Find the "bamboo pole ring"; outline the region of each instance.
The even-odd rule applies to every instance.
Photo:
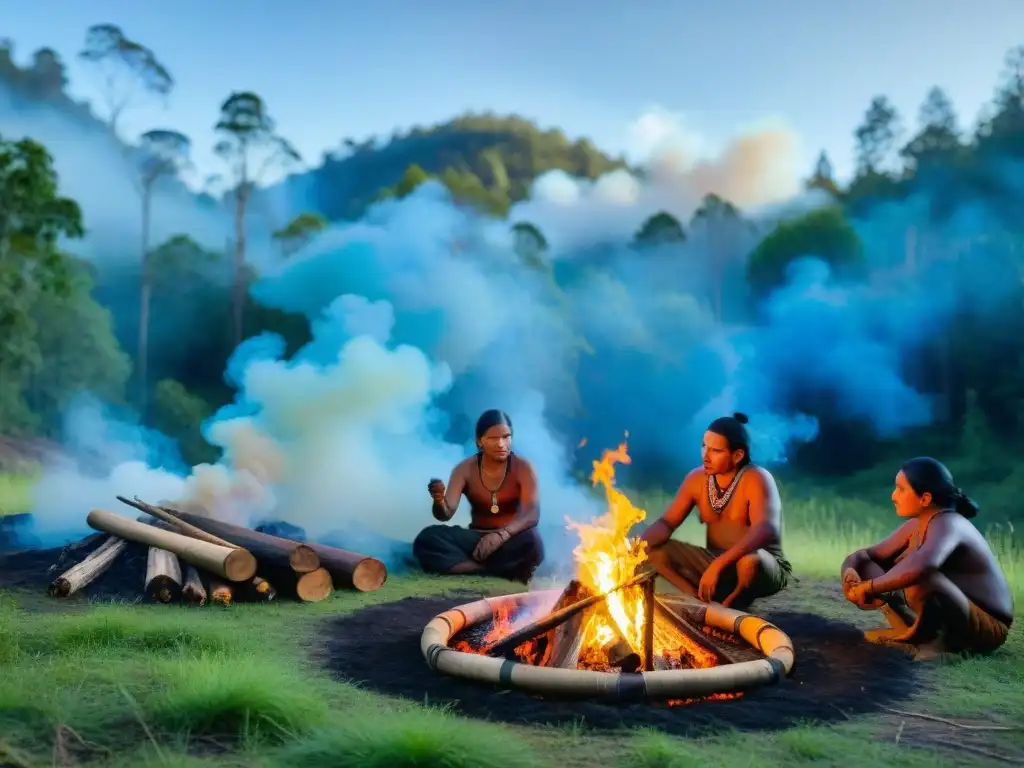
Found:
[[[701,669],[666,670],[623,673],[542,667],[453,649],[448,644],[457,633],[491,618],[499,612],[546,596],[557,598],[559,591],[549,590],[542,592],[527,592],[480,600],[450,609],[434,617],[421,633],[421,651],[429,667],[444,674],[508,688],[519,688],[539,694],[577,698],[597,698],[624,701],[699,698],[717,694],[739,692],[778,682],[790,673],[795,662],[793,643],[783,631],[763,618],[715,604],[703,604],[697,613],[698,623],[738,636],[763,654],[765,658]]]

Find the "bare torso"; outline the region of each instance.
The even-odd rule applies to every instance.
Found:
[[[714,551],[723,551],[735,546],[749,531],[751,526],[750,503],[755,493],[766,486],[770,494],[777,496],[777,488],[771,474],[759,467],[750,466],[741,476],[727,504],[719,511],[714,508],[708,495],[708,476],[702,467],[691,471],[684,480],[683,491],[696,507],[701,521],[706,525],[706,547]],[[781,554],[781,533],[777,548]]]
[[[1013,602],[1011,590],[999,564],[981,532],[967,519],[955,512],[944,512],[932,519],[924,532],[925,539],[935,536],[952,537],[956,542],[952,551],[939,568],[940,572],[952,581],[971,601],[994,616],[1008,622],[1013,619]],[[909,521],[900,528],[902,544],[897,543],[894,563],[921,545],[922,519],[918,518]]]

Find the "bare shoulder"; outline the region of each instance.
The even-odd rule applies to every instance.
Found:
[[[766,492],[777,493],[777,485],[773,475],[767,470],[762,467],[754,465],[748,468],[740,482],[740,486],[750,489],[759,489]]]
[[[680,491],[689,494],[692,498],[697,498],[701,493],[707,480],[707,475],[702,468],[697,468],[690,471],[685,477],[680,487]]]
[[[476,456],[471,456],[461,461],[453,467],[452,476],[459,476],[464,478],[468,477],[472,469],[476,464]]]
[[[518,454],[514,454],[513,467],[518,476],[525,476],[527,477],[536,476],[536,472],[533,463],[526,458]]]

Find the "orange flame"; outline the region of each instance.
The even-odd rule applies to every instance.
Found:
[[[629,536],[630,529],[646,518],[646,511],[633,505],[623,492],[614,486],[616,464],[631,463],[626,444],[622,443],[613,451],[606,450],[599,461],[593,461],[592,484],[603,486],[608,506],[607,513],[587,524],[568,521],[569,527],[577,531],[581,541],[573,552],[577,567],[577,577],[582,585],[594,593],[606,593],[633,577],[637,568],[646,560],[646,542]],[[634,652],[643,653],[644,617],[643,591],[640,586],[615,591],[606,599],[607,614],[614,623],[613,628],[603,616],[597,615],[584,628],[582,648],[590,650],[607,647],[618,634],[626,641]]]

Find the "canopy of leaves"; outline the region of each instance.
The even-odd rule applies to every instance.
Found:
[[[594,178],[613,169],[626,167],[625,160],[608,157],[586,139],[571,141],[559,130],[543,130],[524,118],[468,114],[429,128],[414,128],[406,134],[396,134],[383,146],[374,138],[361,142],[347,141],[343,151],[325,157],[323,165],[313,172],[316,181],[318,208],[331,220],[356,218],[377,196],[381,187],[394,187],[411,166],[417,166],[430,176],[440,178],[456,197],[472,202],[481,200],[484,208],[500,213],[506,212],[511,204],[525,198],[534,180],[546,171],[559,169],[575,176]]]
[[[642,246],[648,246],[672,243],[677,243],[685,241],[686,235],[682,225],[675,217],[663,211],[650,216],[635,233],[634,240],[635,244]]]
[[[862,244],[855,230],[846,219],[842,209],[838,205],[814,211],[798,218],[782,222],[762,240],[750,255],[747,266],[747,280],[754,294],[762,297],[785,283],[789,263],[804,257],[817,257],[829,264],[835,276],[842,278],[855,278],[865,275],[866,267]]]

